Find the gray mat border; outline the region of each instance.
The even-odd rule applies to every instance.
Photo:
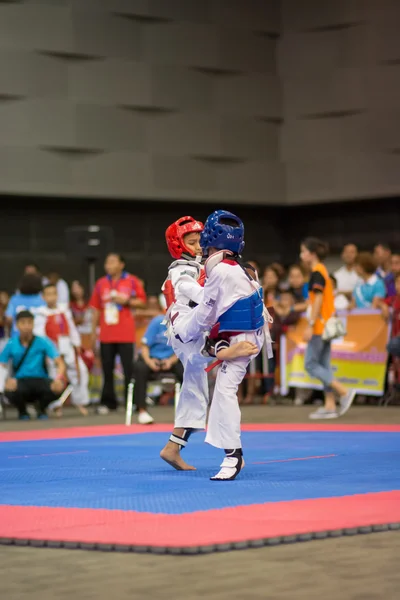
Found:
[[[196,545],[184,547],[153,546],[147,545],[129,545],[106,543],[91,543],[67,541],[45,540],[40,540],[25,538],[0,537],[0,546],[79,550],[109,552],[136,553],[162,555],[198,555],[238,550],[242,550],[317,540],[323,540],[341,537],[392,531],[400,531],[400,521],[394,523],[355,527],[281,536],[256,539],[244,541],[209,545]]]

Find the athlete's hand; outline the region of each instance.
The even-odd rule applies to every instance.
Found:
[[[230,349],[232,353],[231,358],[251,356],[251,355],[258,354],[259,348],[254,344],[247,341],[243,341],[233,345]]]

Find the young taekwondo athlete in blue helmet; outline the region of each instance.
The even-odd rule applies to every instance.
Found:
[[[208,331],[213,339],[217,336],[216,349],[243,341],[250,342],[255,348],[253,356],[259,353],[264,341],[264,324],[269,315],[264,308],[262,289],[255,274],[241,264],[240,255],[244,247],[244,227],[242,221],[229,211],[217,210],[208,217],[200,238],[200,244],[204,252],[208,257],[205,264],[206,277],[203,300],[174,328],[174,333],[185,343],[198,338]],[[237,395],[238,387],[244,378],[251,356],[242,356],[228,361],[224,361],[219,365],[213,397],[210,409],[206,442],[225,451],[225,455],[220,471],[210,479],[216,481],[229,481],[235,479],[244,466],[240,426],[241,415]]]

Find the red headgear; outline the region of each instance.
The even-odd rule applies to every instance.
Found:
[[[184,216],[179,219],[169,226],[166,231],[165,234],[167,246],[170,253],[173,258],[177,259],[181,258],[182,254],[185,253],[189,254],[190,256],[194,256],[192,251],[184,244],[183,238],[186,234],[195,232],[200,233],[203,231],[204,227],[203,223],[196,221],[192,216]]]

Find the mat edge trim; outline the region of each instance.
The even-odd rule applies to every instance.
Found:
[[[11,538],[0,537],[0,546],[7,546],[37,548],[79,550],[108,552],[141,553],[163,555],[198,555],[237,550],[255,549],[265,547],[269,547],[292,543],[323,540],[341,537],[378,533],[400,531],[400,522],[359,526],[352,528],[334,529],[314,532],[254,539],[225,543],[205,545],[181,546],[174,547],[170,546],[154,546],[107,543],[74,542],[70,541],[33,539],[25,538]]]

